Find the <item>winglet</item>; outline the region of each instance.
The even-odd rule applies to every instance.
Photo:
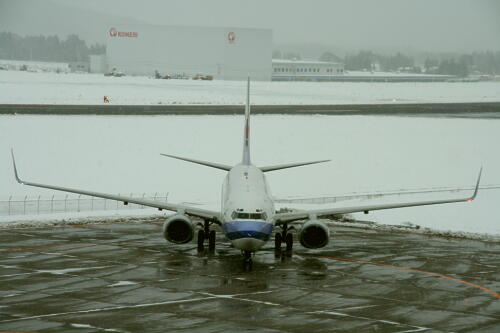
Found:
[[[16,165],[14,155],[13,149],[11,147],[11,152],[13,164],[15,177],[17,182],[21,184],[24,184],[24,182],[19,178]]]
[[[466,201],[471,202],[475,199],[479,189],[480,179],[481,179],[482,171],[483,167],[481,166],[478,177],[474,192],[472,196]]]

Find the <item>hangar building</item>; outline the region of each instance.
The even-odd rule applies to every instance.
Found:
[[[210,75],[217,79],[236,80],[243,79],[250,75],[253,80],[271,80],[272,62],[272,29],[267,29],[211,27],[157,26],[151,25],[112,26],[108,32],[106,59],[108,68],[134,75],[152,75],[157,71],[162,74],[179,75],[193,75],[197,74]]]

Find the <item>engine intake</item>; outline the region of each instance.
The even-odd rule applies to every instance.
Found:
[[[300,231],[299,235],[299,239],[302,246],[313,249],[319,248],[323,247],[327,245],[329,241],[329,228],[322,222],[318,220],[308,220],[303,226]]]
[[[172,216],[166,220],[163,226],[163,235],[165,239],[173,243],[180,244],[184,244],[189,242],[193,239],[194,235],[194,228],[192,220],[188,217],[182,214],[177,214]]]

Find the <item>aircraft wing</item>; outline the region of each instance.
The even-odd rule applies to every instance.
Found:
[[[320,217],[324,216],[345,214],[359,212],[363,212],[367,213],[374,210],[380,210],[398,208],[440,204],[462,202],[472,202],[475,198],[478,192],[482,169],[481,167],[473,194],[469,197],[456,199],[432,200],[428,201],[421,201],[401,203],[368,205],[344,207],[326,209],[312,210],[308,210],[286,213],[278,213],[274,216],[275,222],[278,225],[283,223],[315,217]]]
[[[124,202],[124,204],[132,203],[155,208],[179,212],[184,214],[202,218],[220,221],[220,212],[208,210],[182,205],[156,201],[110,194],[90,191],[77,189],[31,182],[20,179],[15,162],[13,151],[11,151],[14,169],[15,177],[18,183],[31,186],[79,194],[96,197]]]
[[[393,196],[398,196],[433,193],[443,193],[447,192],[452,193],[456,193],[466,191],[472,191],[476,188],[473,186],[471,187],[453,187],[431,188],[426,188],[402,190],[396,190],[384,192],[356,193],[332,196],[312,197],[290,197],[274,198],[274,203],[291,204],[324,204],[335,203],[341,201],[364,199],[372,199]],[[500,185],[485,185],[479,187],[479,190],[485,190],[500,189]]]

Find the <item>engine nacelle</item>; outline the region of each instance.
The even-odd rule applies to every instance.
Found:
[[[177,214],[172,216],[166,220],[163,226],[163,235],[165,239],[173,243],[180,244],[184,244],[189,242],[193,239],[194,235],[194,228],[193,223],[191,219],[185,215],[181,214]]]
[[[301,245],[307,248],[315,249],[323,247],[327,245],[329,241],[329,228],[322,222],[318,220],[309,220],[305,222],[299,233],[299,238]]]

